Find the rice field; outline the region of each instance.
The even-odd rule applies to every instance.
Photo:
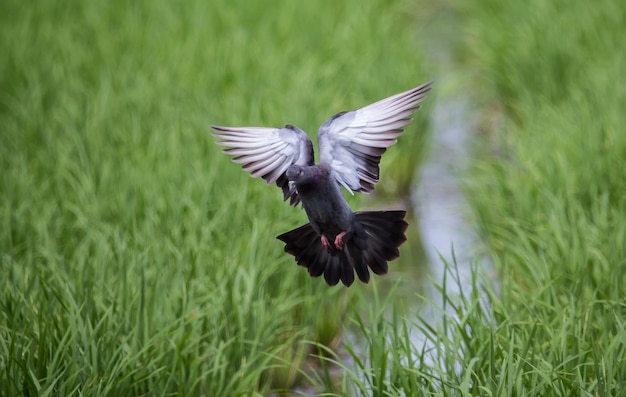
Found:
[[[338,395],[405,396],[534,395],[620,396],[626,388],[626,166],[626,86],[620,84],[625,66],[626,6],[614,1],[435,1],[255,2],[234,1],[38,2],[31,4],[9,0],[0,6],[0,395],[136,396],[141,395]],[[416,304],[401,305],[395,297],[404,279],[334,289],[297,267],[275,236],[305,222],[305,214],[282,203],[280,191],[246,175],[214,144],[208,125],[297,125],[313,136],[319,125],[337,111],[356,108],[434,78],[448,89],[472,96],[480,123],[473,149],[477,156],[463,182],[496,274],[485,274],[479,263],[472,269],[471,286],[458,295],[448,295],[446,285],[459,278],[455,263],[445,263],[447,278],[432,281],[442,293],[436,322],[419,311],[427,298],[415,295]],[[428,115],[431,104],[427,102],[398,144],[384,154],[376,199],[393,203],[410,193],[430,139]],[[445,32],[459,78],[453,85],[429,49],[432,34]],[[376,205],[367,197],[348,197],[353,208]],[[420,332],[434,349],[414,344],[413,333]]]

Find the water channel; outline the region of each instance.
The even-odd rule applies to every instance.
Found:
[[[470,111],[469,99],[445,94],[454,90],[446,90],[445,85],[431,110],[430,118],[433,135],[425,162],[421,164],[416,184],[410,199],[413,220],[409,219],[410,226],[407,232],[408,241],[402,249],[402,256],[396,261],[390,263],[390,274],[376,281],[382,290],[396,286],[393,303],[410,321],[417,316],[431,324],[441,323],[443,313],[436,307],[442,304],[442,292],[436,286],[442,286],[448,264],[456,263],[454,277],[447,276],[445,295],[452,296],[460,294],[462,289],[466,295],[471,294],[472,282],[472,268],[477,263],[484,275],[492,273],[489,261],[485,254],[485,248],[479,237],[470,206],[465,196],[462,186],[471,158],[471,150],[475,124]],[[436,352],[429,339],[416,328],[411,330],[411,339],[416,351],[426,350]],[[359,356],[366,357],[366,352],[358,352],[363,342],[358,330],[351,330],[345,337]],[[296,395],[316,394],[306,387],[295,389]],[[353,365],[350,355],[345,352],[339,354],[346,365]],[[440,359],[433,354],[425,358],[433,365]],[[446,313],[452,317],[456,313]]]
[[[483,243],[480,239],[471,208],[462,187],[466,180],[476,133],[476,120],[467,91],[462,89],[464,78],[455,71],[447,51],[448,45],[440,42],[434,44],[431,54],[440,68],[433,90],[429,97],[435,104],[428,109],[432,135],[425,161],[420,167],[409,205],[413,219],[408,219],[410,226],[407,232],[408,241],[402,249],[402,256],[396,261],[390,263],[390,274],[385,276],[386,280],[378,283],[384,289],[396,285],[393,305],[403,311],[408,320],[419,317],[430,324],[440,324],[444,315],[438,307],[442,302],[442,291],[438,289],[446,278],[444,294],[449,297],[464,293],[467,297],[471,294],[473,271],[477,266],[481,274],[492,275],[493,271]],[[424,349],[435,353],[424,358],[434,365],[440,359],[435,356],[437,349],[431,348],[429,339],[416,328],[411,330],[411,340],[416,352]],[[357,331],[349,331],[346,337],[359,356],[365,357],[366,353],[361,354],[357,351],[362,344]],[[444,274],[451,269],[444,264],[454,264],[454,277]],[[350,365],[351,357],[346,354],[340,354],[346,365]],[[307,394],[312,390],[298,389],[297,395]],[[448,317],[457,315],[447,312]]]

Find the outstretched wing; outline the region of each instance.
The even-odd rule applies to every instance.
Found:
[[[282,189],[285,202],[289,197],[291,205],[298,205],[300,199],[294,186],[290,186],[285,173],[288,167],[293,164],[304,166],[314,164],[314,154],[311,140],[302,130],[295,126],[287,125],[282,128],[210,126],[218,133],[211,134],[220,140],[216,144],[231,147],[222,151],[227,154],[234,155],[233,162],[244,164],[242,168],[250,173],[252,177],[261,177],[269,184],[275,183]]]
[[[372,191],[379,178],[379,164],[381,156],[387,148],[396,142],[396,138],[403,133],[403,127],[413,121],[409,116],[421,108],[417,105],[425,98],[425,94],[431,89],[432,81],[413,89],[406,91],[353,111],[339,113],[327,120],[320,128],[318,134],[318,141],[320,153],[320,163],[329,164],[337,181],[349,190],[367,193]]]

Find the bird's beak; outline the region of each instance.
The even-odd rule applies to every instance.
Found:
[[[296,185],[294,181],[289,181],[288,183],[290,191],[294,191],[297,190],[296,187]]]

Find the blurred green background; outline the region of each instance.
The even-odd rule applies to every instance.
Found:
[[[398,0],[291,2],[263,1],[4,1],[0,3],[0,376],[1,395],[270,395],[275,394],[376,395],[623,395],[626,384],[626,305],[626,166],[626,86],[621,83],[625,68],[626,3],[617,1]],[[449,296],[445,280],[419,279],[420,237],[414,220],[400,261],[392,263],[390,274],[367,285],[330,288],[295,265],[275,236],[305,222],[305,214],[282,203],[280,191],[246,175],[213,142],[208,125],[300,126],[313,137],[319,125],[336,112],[357,108],[435,78],[435,89],[398,143],[384,155],[375,197],[347,197],[354,209],[405,204],[434,132],[427,123],[437,97],[468,100],[480,124],[472,143],[475,158],[465,180],[466,192],[495,269],[489,278],[474,268],[471,284],[460,296]],[[441,322],[418,311],[425,300],[418,284],[432,282],[442,295]],[[431,342],[432,350],[415,342],[414,331]],[[456,264],[442,264],[453,276]]]
[[[119,1],[5,2],[0,5],[1,22],[0,201],[0,250],[2,254],[1,383],[6,394],[97,395],[234,395],[290,388],[303,380],[298,372],[311,348],[305,342],[337,346],[353,293],[341,288],[329,289],[322,280],[311,280],[274,237],[305,222],[305,214],[282,203],[280,190],[248,177],[222,153],[209,134],[209,124],[278,126],[294,123],[314,135],[321,123],[336,112],[356,108],[427,81],[411,1],[375,2]],[[423,112],[399,146],[386,155],[380,192],[407,191],[423,148],[427,115]]]

